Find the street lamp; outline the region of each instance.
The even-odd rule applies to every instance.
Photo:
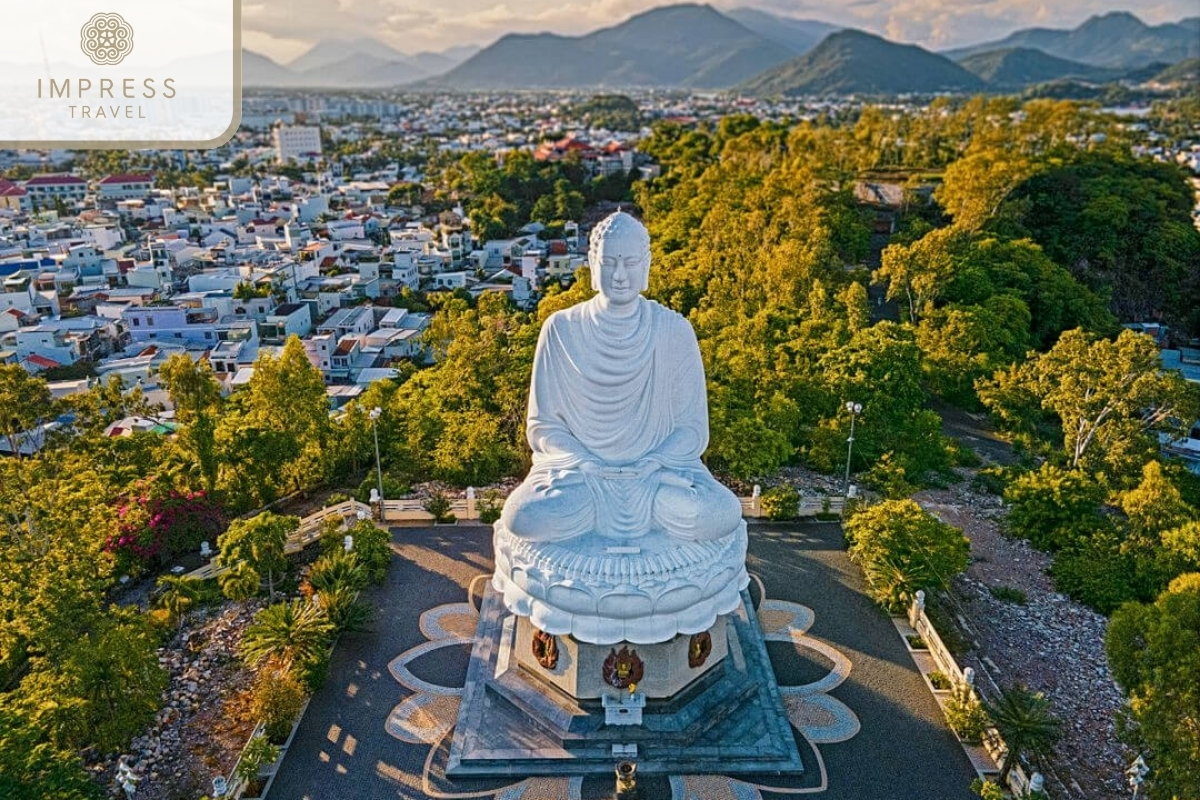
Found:
[[[377,421],[382,413],[381,407],[375,407],[369,413],[369,417],[372,422],[376,462],[378,490],[381,511],[380,515],[382,518],[383,488],[383,483],[380,456]]]
[[[848,448],[845,475],[845,496],[849,496],[851,461],[856,417],[861,412],[863,407],[860,403],[849,401],[845,403],[845,407],[851,414],[851,424],[850,433],[848,439]]]

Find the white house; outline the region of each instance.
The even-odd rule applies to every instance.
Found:
[[[100,200],[115,200],[140,199],[144,198],[154,190],[154,176],[149,173],[137,173],[135,174],[117,174],[108,176],[100,180],[98,184],[98,196]]]
[[[322,152],[322,146],[319,127],[309,126],[297,126],[279,125],[273,131],[273,140],[276,152],[276,162],[283,164],[291,160],[304,161],[320,156]]]

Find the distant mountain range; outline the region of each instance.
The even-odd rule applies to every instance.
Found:
[[[687,88],[722,88],[732,86],[794,56],[796,51],[786,44],[765,37],[707,5],[683,4],[656,8],[634,16],[619,25],[576,37],[548,33],[507,35],[448,72],[423,85],[463,90],[659,86]]]
[[[958,60],[990,50],[1014,48],[1033,48],[1052,56],[1094,66],[1129,69],[1156,63],[1172,64],[1188,58],[1200,56],[1200,17],[1188,18],[1176,23],[1149,26],[1129,12],[1114,12],[1092,17],[1073,30],[1034,28],[1017,31],[1000,40],[945,52],[948,57]]]
[[[1019,89],[1030,85],[1065,79],[1077,79],[1089,81],[1104,81],[1116,79],[1123,75],[1123,71],[1099,67],[1055,57],[1037,49],[1022,47],[1014,47],[976,53],[962,58],[957,64],[985,81],[993,89]]]
[[[819,21],[788,18],[751,8],[737,8],[723,13],[728,17],[761,36],[785,46],[798,55],[810,50],[831,33],[841,30],[842,27]]]
[[[423,52],[413,55],[403,53],[371,37],[352,40],[322,40],[285,66],[252,51],[243,51],[243,86],[269,88],[313,88],[392,87],[437,76],[453,68],[477,52],[479,48],[472,46],[458,46],[439,52]]]
[[[843,30],[830,35],[810,51],[759,75],[735,88],[748,94],[763,95],[886,94],[982,91],[987,87],[983,79],[946,58],[914,45],[903,45],[857,30]]]
[[[1035,84],[1067,80],[1097,83],[1119,79],[1148,80],[1172,64],[1200,56],[1200,16],[1153,27],[1124,11],[1091,18],[1074,30],[1028,29],[1015,32],[1001,40],[941,53],[818,21],[786,17],[749,7],[720,12],[710,6],[689,3],[655,8],[616,25],[576,37],[550,33],[506,35],[486,48],[458,47],[437,53],[404,54],[375,39],[321,41],[285,66],[247,50],[242,61],[245,86],[293,88],[403,87],[415,90],[486,90],[654,87],[693,89],[731,89],[757,95],[934,93],[939,92],[1016,91]]]

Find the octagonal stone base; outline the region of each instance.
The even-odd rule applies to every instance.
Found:
[[[693,671],[693,679],[671,697],[645,700],[640,724],[614,723],[600,699],[577,699],[531,670],[518,653],[530,653],[531,627],[518,644],[520,619],[507,610],[502,596],[490,587],[484,594],[476,636],[446,767],[447,776],[611,775],[615,760],[634,759],[643,774],[692,774],[801,773],[804,766],[767,653],[763,635],[753,614],[749,593],[742,591],[738,608],[720,619],[713,632],[713,650],[704,669]],[[647,660],[638,695],[655,668]],[[676,684],[689,678],[685,670],[675,676]],[[559,642],[559,665],[568,656]],[[643,645],[627,645],[642,657]],[[717,659],[717,646],[722,647],[726,657]],[[686,667],[686,649],[678,653]],[[613,646],[604,645],[605,658]],[[669,681],[654,691],[665,691]]]
[[[621,691],[605,683],[603,676],[603,664],[610,654],[626,647],[644,663],[644,676],[637,683],[637,693],[651,699],[671,698],[702,676],[727,656],[726,618],[720,618],[708,632],[711,639],[711,649],[706,660],[694,667],[689,666],[689,650],[693,636],[680,634],[665,642],[648,645],[621,643],[610,645],[597,645],[579,641],[568,635],[556,636],[558,658],[553,670],[542,666],[533,654],[532,641],[536,630],[528,618],[519,616],[516,620],[516,635],[514,653],[518,663],[531,674],[579,700],[596,700]]]

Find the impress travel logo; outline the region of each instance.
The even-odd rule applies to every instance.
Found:
[[[177,0],[169,4],[156,0],[107,0],[102,7],[94,0],[45,0],[34,8],[13,4],[0,13],[10,31],[4,68],[0,73],[0,148],[207,148],[219,146],[231,138],[240,122],[241,86],[240,0]]]
[[[133,50],[133,28],[118,13],[98,13],[85,23],[81,30],[81,49],[95,65],[117,65]]]

